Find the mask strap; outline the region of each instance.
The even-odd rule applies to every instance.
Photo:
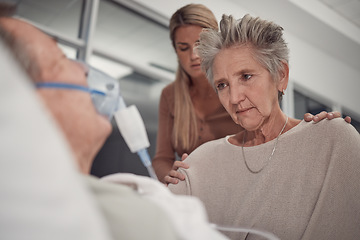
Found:
[[[69,89],[78,90],[90,93],[91,94],[97,94],[105,96],[107,95],[104,92],[92,89],[89,88],[84,86],[74,84],[62,83],[50,82],[46,82],[44,83],[37,83],[35,84],[37,88],[56,88]]]

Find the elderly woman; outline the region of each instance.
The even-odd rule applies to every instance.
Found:
[[[186,176],[185,180],[169,187],[174,193],[198,196],[205,204],[211,222],[220,225],[235,227],[247,227],[265,230],[273,233],[282,239],[360,239],[360,138],[358,132],[350,125],[341,119],[325,120],[317,124],[309,123],[286,116],[278,104],[287,87],[289,75],[288,55],[289,51],[282,35],[282,28],[274,23],[247,15],[237,21],[230,16],[224,16],[220,24],[220,33],[210,29],[201,34],[198,52],[202,60],[202,66],[209,80],[216,90],[220,101],[235,122],[245,129],[237,134],[203,144],[198,148],[185,160],[189,165],[190,169],[178,169]],[[254,235],[231,232],[226,234],[233,239],[253,239]]]

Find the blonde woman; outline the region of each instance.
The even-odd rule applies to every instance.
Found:
[[[213,13],[206,7],[200,4],[190,4],[181,8],[174,13],[170,21],[170,37],[178,58],[178,68],[175,81],[163,89],[159,106],[159,123],[156,154],[153,160],[153,166],[160,181],[166,183],[179,180],[174,176],[170,176],[170,172],[173,167],[176,154],[180,157],[185,153],[190,153],[198,146],[210,140],[216,139],[241,130],[241,127],[235,124],[220,103],[215,92],[208,81],[200,66],[200,59],[193,51],[194,44],[198,41],[200,32],[205,28],[218,29],[217,21]],[[177,161],[177,164],[181,165],[181,161]]]

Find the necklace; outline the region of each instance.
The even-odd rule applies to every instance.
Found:
[[[256,171],[251,169],[248,164],[245,157],[244,151],[244,147],[246,136],[247,131],[245,131],[243,139],[243,142],[241,147],[242,149],[242,153],[245,164],[247,168],[250,172],[255,174],[260,172],[267,166],[275,152],[277,143],[280,136],[284,130],[286,125],[287,125],[288,119],[288,115],[285,122],[285,123],[282,129],[276,139],[275,142],[272,152],[268,159],[266,163],[263,167]]]

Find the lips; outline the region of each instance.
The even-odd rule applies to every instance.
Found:
[[[254,107],[250,107],[248,108],[244,108],[236,110],[236,113],[244,113],[249,110],[253,108]]]

